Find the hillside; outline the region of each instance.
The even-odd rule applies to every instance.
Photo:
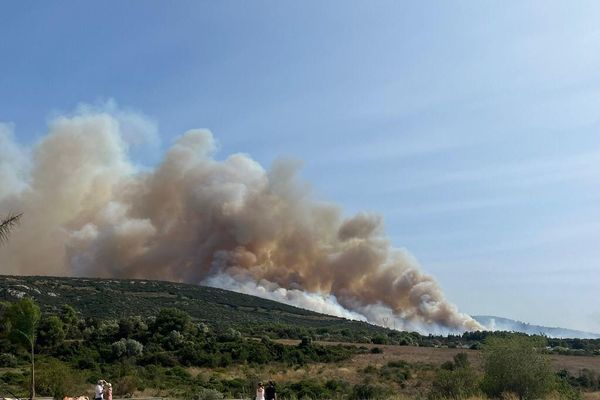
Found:
[[[45,312],[56,312],[65,304],[72,305],[83,317],[108,318],[119,318],[137,315],[142,316],[153,316],[161,308],[173,307],[183,310],[196,319],[217,327],[245,327],[263,324],[280,324],[306,328],[349,329],[355,332],[363,332],[369,336],[388,330],[370,324],[317,313],[262,298],[216,288],[161,281],[29,276],[25,277],[9,276],[0,276],[0,301],[12,301],[24,296],[30,296],[36,300]]]
[[[0,301],[13,301],[23,296],[29,296],[35,299],[45,312],[56,312],[65,304],[71,305],[85,318],[117,319],[130,316],[154,316],[160,308],[174,307],[185,311],[195,319],[217,327],[235,327],[242,329],[264,324],[323,329],[340,331],[346,329],[351,330],[354,336],[362,335],[371,337],[380,334],[386,334],[387,329],[362,322],[321,314],[274,301],[222,289],[179,283],[147,280],[49,277],[41,276],[0,276]],[[550,328],[493,316],[473,316],[477,321],[491,330],[517,331],[533,335],[542,334],[550,337],[595,339],[600,338],[598,334],[561,328]]]
[[[531,324],[506,318],[491,316],[474,316],[472,317],[489,330],[512,331],[526,333],[530,335],[543,335],[554,338],[568,338],[591,339],[600,339],[600,334],[593,333],[569,329],[557,327],[549,327]]]

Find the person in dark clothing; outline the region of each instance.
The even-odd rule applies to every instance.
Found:
[[[267,388],[265,390],[265,400],[277,400],[277,398],[275,384],[273,381],[269,381]]]

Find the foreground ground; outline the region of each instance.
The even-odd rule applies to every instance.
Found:
[[[207,381],[213,377],[228,379],[240,378],[245,379],[267,380],[272,379],[279,383],[316,379],[321,381],[334,380],[343,380],[351,384],[370,383],[379,383],[381,378],[378,373],[391,362],[403,361],[410,365],[411,378],[404,383],[395,385],[395,398],[399,400],[416,398],[428,391],[427,382],[431,382],[436,369],[442,364],[453,359],[455,355],[461,352],[467,353],[471,363],[477,370],[482,371],[481,352],[476,350],[407,346],[365,344],[369,351],[364,353],[355,355],[349,360],[333,363],[314,363],[296,367],[289,367],[280,363],[260,367],[249,365],[233,365],[226,368],[186,368],[190,375]],[[580,356],[566,356],[553,355],[551,359],[553,368],[557,371],[565,369],[575,376],[583,369],[589,369],[600,373],[600,357]],[[149,397],[162,396],[169,397],[166,392],[152,388],[134,393],[136,397]],[[584,400],[600,400],[600,392],[584,393]],[[357,345],[350,343],[315,342],[321,345]],[[282,344],[297,345],[299,340],[277,340]],[[244,393],[244,398],[252,398],[252,392]],[[89,386],[82,386],[81,391],[88,391]],[[377,347],[377,352],[371,352]]]
[[[401,385],[396,385],[397,399],[408,399],[420,397],[428,391],[427,383],[432,381],[436,368],[445,362],[451,361],[455,355],[461,352],[466,352],[472,364],[478,371],[482,372],[482,363],[481,352],[476,350],[444,348],[366,344],[369,350],[376,348],[380,349],[381,353],[369,353],[355,355],[350,360],[334,363],[315,363],[293,368],[278,364],[258,368],[245,365],[232,366],[227,368],[208,369],[204,368],[190,368],[189,372],[195,376],[203,375],[207,377],[216,375],[222,378],[229,379],[240,378],[252,376],[259,380],[268,380],[272,379],[278,382],[286,382],[316,379],[324,381],[332,379],[343,380],[351,384],[370,383],[379,383],[381,377],[376,373],[391,362],[403,361],[411,365],[412,377]],[[600,373],[600,357],[578,356],[565,356],[553,355],[551,359],[553,368],[557,371],[566,370],[575,376],[583,369],[589,369]],[[584,400],[600,400],[600,392],[590,393],[584,393]],[[279,344],[296,345],[301,341],[293,340],[278,340]],[[357,345],[352,343],[315,342],[322,345]],[[157,394],[155,391],[145,391],[145,395]]]

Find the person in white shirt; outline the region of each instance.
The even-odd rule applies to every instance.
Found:
[[[254,400],[265,400],[264,394],[265,394],[264,386],[262,382],[259,382],[256,394],[256,399]]]
[[[95,392],[94,399],[97,400],[104,400],[103,397],[103,390],[104,392],[103,386],[103,382],[104,381],[100,380],[97,383],[96,387],[95,385]]]

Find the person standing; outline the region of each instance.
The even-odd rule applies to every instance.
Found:
[[[100,379],[95,387],[95,389],[94,400],[104,400],[103,395],[104,394],[103,381],[101,380]]]
[[[107,387],[106,389],[107,395],[105,399],[106,400],[112,400],[112,385],[111,383],[107,383]]]
[[[258,387],[256,393],[256,399],[254,400],[265,400],[265,390],[264,386],[262,382],[259,382]]]
[[[272,380],[270,380],[266,389],[265,390],[265,400],[277,400],[277,398],[275,384]]]

